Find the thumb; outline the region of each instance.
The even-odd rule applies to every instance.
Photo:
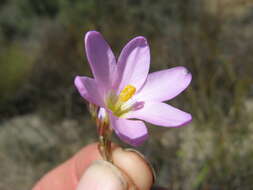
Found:
[[[113,164],[102,160],[98,160],[94,162],[86,169],[81,178],[79,182],[77,190],[129,190],[149,190],[154,181],[154,177],[152,173],[152,170],[147,162],[142,155],[135,150],[129,149],[125,150],[119,147],[115,147],[112,153]]]
[[[128,180],[127,178],[117,167],[110,163],[106,161],[100,160],[93,162],[87,169],[81,178],[81,179],[77,188],[77,190],[102,190],[100,189],[107,190],[127,190],[128,188]]]

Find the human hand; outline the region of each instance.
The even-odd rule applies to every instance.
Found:
[[[84,148],[70,159],[45,175],[35,186],[32,190],[138,190],[150,190],[154,180],[152,170],[147,162],[142,155],[134,150],[127,149],[125,150],[115,145],[113,146],[112,157],[114,165],[108,162],[102,160],[97,148],[97,144],[91,144]],[[162,188],[152,188],[152,190],[166,190]]]

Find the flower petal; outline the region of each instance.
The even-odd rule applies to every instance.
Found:
[[[158,102],[145,102],[144,107],[136,111],[135,111],[128,113],[127,118],[137,118],[156,125],[168,127],[178,127],[184,125],[188,123],[192,120],[191,114],[182,111],[176,108],[164,103]]]
[[[184,90],[185,90],[190,83],[192,78],[191,74],[189,73],[185,67],[179,66],[180,67],[176,67],[169,69],[160,71],[152,73],[148,75],[147,80],[143,87],[137,95],[136,93],[136,98],[145,101],[145,100],[164,101],[169,100],[173,98],[179,94]]]
[[[129,120],[121,118],[118,118],[112,115],[110,115],[111,126],[115,131],[121,140],[129,144],[134,146],[138,146],[142,144],[148,137],[148,132],[144,122],[135,120]]]
[[[118,90],[121,91],[126,85],[130,84],[134,86],[137,90],[142,86],[145,81],[148,74],[150,62],[150,52],[148,44],[145,38],[140,36],[133,39],[124,47],[119,57],[118,62],[118,80],[119,86]]]
[[[91,31],[86,33],[85,40],[85,46],[87,58],[91,68],[94,77],[98,84],[100,88],[106,89],[110,88],[113,82],[113,77],[115,76],[116,68],[116,61],[113,53],[110,47],[99,32],[93,31]]]
[[[101,95],[99,91],[95,80],[91,78],[86,77],[76,76],[74,82],[74,83],[80,94],[83,98],[90,102],[99,106],[104,106],[104,103]]]

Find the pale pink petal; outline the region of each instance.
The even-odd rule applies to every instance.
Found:
[[[112,85],[114,79],[113,78],[116,74],[116,61],[113,53],[110,47],[99,32],[93,31],[89,31],[85,36],[85,46],[87,58],[91,68],[94,77],[98,84],[100,88],[104,90],[109,89]]]
[[[138,94],[136,94],[135,98],[144,101],[146,100],[163,101],[169,100],[173,98],[179,94],[184,90],[185,90],[190,83],[192,78],[191,74],[189,73],[185,67],[179,66],[180,67],[176,67],[169,69],[160,71],[152,73],[148,75],[147,80],[143,87]]]
[[[137,37],[133,39],[123,48],[123,49],[119,57],[118,62],[118,83],[120,84],[118,89],[119,91],[123,89],[126,85],[130,84],[134,86],[137,90],[142,86],[145,81],[148,74],[150,62],[150,52],[148,44],[145,38],[143,37]]]
[[[153,124],[161,126],[170,127],[178,127],[184,125],[188,123],[192,120],[191,114],[182,111],[176,108],[164,103],[156,102],[145,102],[144,106],[141,109],[128,113],[127,117],[129,118],[133,118],[140,119]]]
[[[95,80],[91,78],[86,77],[76,76],[74,82],[75,85],[81,96],[89,102],[90,102],[99,106],[104,106],[103,98],[102,97],[98,89],[98,87]]]
[[[148,132],[144,122],[135,120],[128,120],[123,118],[119,118],[112,115],[110,117],[111,126],[115,131],[121,140],[129,144],[134,146],[138,146],[142,144],[148,137]]]

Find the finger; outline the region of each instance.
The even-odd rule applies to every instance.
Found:
[[[154,182],[154,174],[152,168],[143,155],[138,152],[135,150],[131,149],[127,149],[125,150],[119,147],[116,147],[113,153],[113,160],[114,164],[124,172],[130,179],[135,186],[140,190],[150,190],[150,188]]]
[[[77,190],[102,190],[100,189],[107,190],[127,190],[128,188],[128,180],[126,176],[115,166],[109,162],[101,160],[97,160],[99,161],[95,161],[92,165],[90,165],[81,178],[81,179],[77,188]]]
[[[80,178],[87,169],[90,164],[95,160],[101,159],[97,148],[97,144],[93,144],[83,149],[72,158],[48,174],[40,180],[33,190],[52,190],[50,189],[59,190],[75,190],[80,179]],[[113,161],[115,165],[120,171],[126,180],[129,187],[137,186],[140,190],[149,190],[153,182],[153,176],[152,172],[145,159],[137,153],[132,151],[127,151],[120,148],[114,145],[113,150]],[[101,182],[95,181],[99,184]],[[113,181],[113,177],[110,181]]]
[[[150,190],[151,186],[153,183],[153,175],[152,171],[143,156],[139,153],[135,151],[131,150],[125,150],[118,147],[114,148],[112,156],[114,165],[108,162],[103,161],[95,162],[86,170],[81,179],[79,185],[77,189],[80,190],[102,190],[100,189],[107,190],[125,190],[129,189]]]
[[[33,189],[34,190],[75,190],[79,181],[80,177],[83,172],[94,160],[101,159],[101,158],[98,151],[97,150],[97,144],[93,144],[89,145],[84,148],[75,155],[69,160],[65,162],[47,174],[37,183]]]

